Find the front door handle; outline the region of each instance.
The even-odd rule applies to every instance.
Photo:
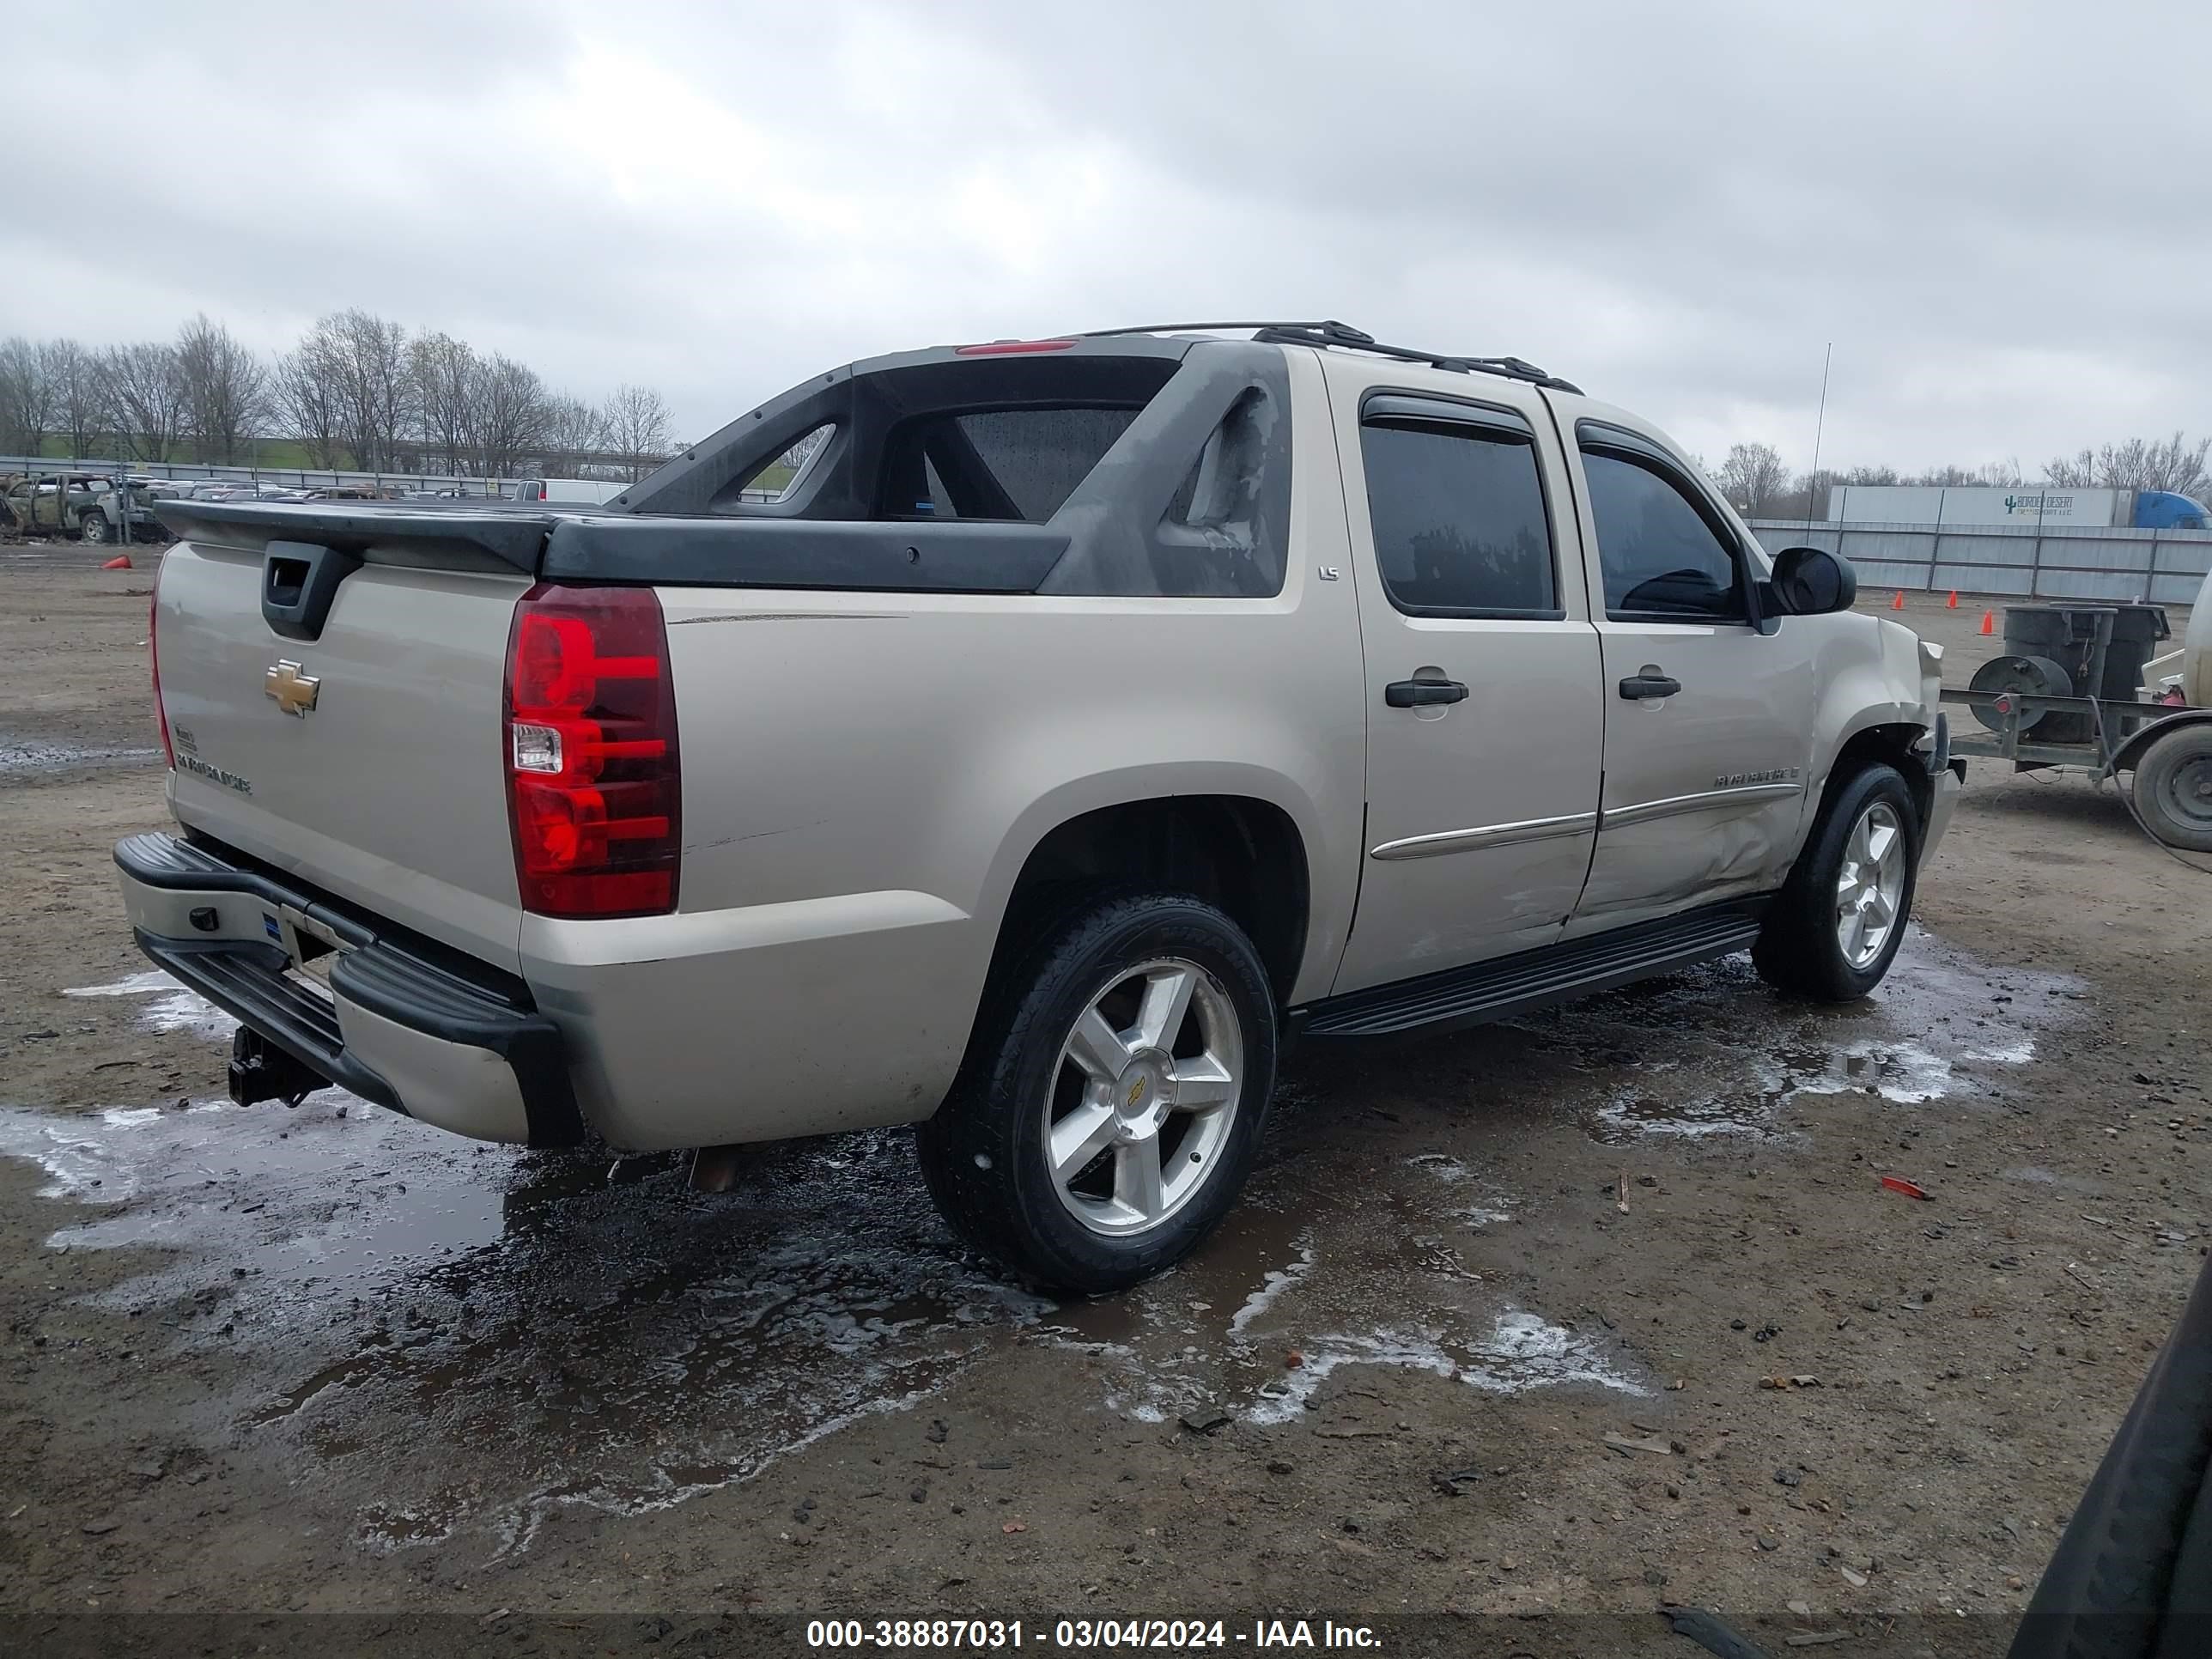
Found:
[[[1455,703],[1468,698],[1468,690],[1465,684],[1455,681],[1430,681],[1408,680],[1389,684],[1385,688],[1386,704],[1393,708]]]
[[[1681,690],[1680,683],[1671,676],[1647,672],[1620,680],[1618,689],[1620,697],[1628,700],[1668,697],[1678,694]]]

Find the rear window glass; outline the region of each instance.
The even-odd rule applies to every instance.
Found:
[[[887,472],[884,516],[1027,520],[1035,523],[1049,520],[1134,420],[1139,410],[1128,408],[1027,407],[1017,409],[974,410],[924,420],[903,435]]]

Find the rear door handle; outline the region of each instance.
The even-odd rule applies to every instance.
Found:
[[[1390,684],[1385,687],[1386,703],[1394,708],[1456,703],[1468,698],[1468,690],[1465,684],[1455,681],[1426,681],[1407,680]]]
[[[1620,680],[1618,689],[1620,697],[1628,700],[1668,697],[1678,694],[1681,690],[1680,681],[1664,674],[1644,672]]]

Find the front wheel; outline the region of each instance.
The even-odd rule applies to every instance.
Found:
[[[1879,763],[1868,765],[1843,784],[1831,800],[1768,915],[1752,954],[1759,971],[1769,982],[1790,994],[1826,1001],[1849,1001],[1865,996],[1881,982],[1902,943],[1914,893],[1922,828],[1918,809],[1905,780],[1893,767]]]
[[[112,542],[116,538],[104,514],[96,511],[88,511],[80,515],[78,529],[81,540],[88,544],[105,545]]]
[[[2212,726],[2199,724],[2182,726],[2157,738],[2143,751],[2136,766],[2131,786],[2131,797],[2141,817],[2157,839],[2169,847],[2199,851],[2212,851]]]
[[[1037,1285],[1094,1294],[1121,1290],[1170,1267],[1200,1243],[1232,1203],[1253,1163],[1273,1085],[1277,1045],[1275,1009],[1263,966],[1249,939],[1224,914],[1193,897],[1158,894],[1097,900],[1045,928],[994,978],[962,1072],[944,1106],[917,1131],[922,1171],[940,1211],[962,1236]]]

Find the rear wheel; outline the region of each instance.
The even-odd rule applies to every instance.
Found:
[[[1753,953],[1757,969],[1770,983],[1795,994],[1830,1001],[1854,1000],[1869,994],[1884,977],[1904,938],[1915,885],[1921,829],[1917,807],[1904,777],[1893,767],[1877,762],[1859,771],[1838,788],[1768,915]]]
[[[78,528],[80,538],[85,544],[106,545],[116,539],[115,535],[104,514],[95,510],[87,510],[80,515]]]
[[[2212,726],[2194,724],[2170,732],[2153,741],[2144,750],[2135,769],[2130,792],[2136,809],[2157,839],[2172,848],[2212,852]]]
[[[1223,913],[1192,897],[1149,894],[1081,903],[1043,930],[994,981],[959,1079],[941,1109],[917,1131],[923,1173],[940,1210],[964,1237],[1037,1285],[1095,1294],[1122,1289],[1170,1267],[1196,1245],[1226,1212],[1250,1170],[1272,1089],[1276,1051],[1275,1011],[1264,969],[1250,941]]]

